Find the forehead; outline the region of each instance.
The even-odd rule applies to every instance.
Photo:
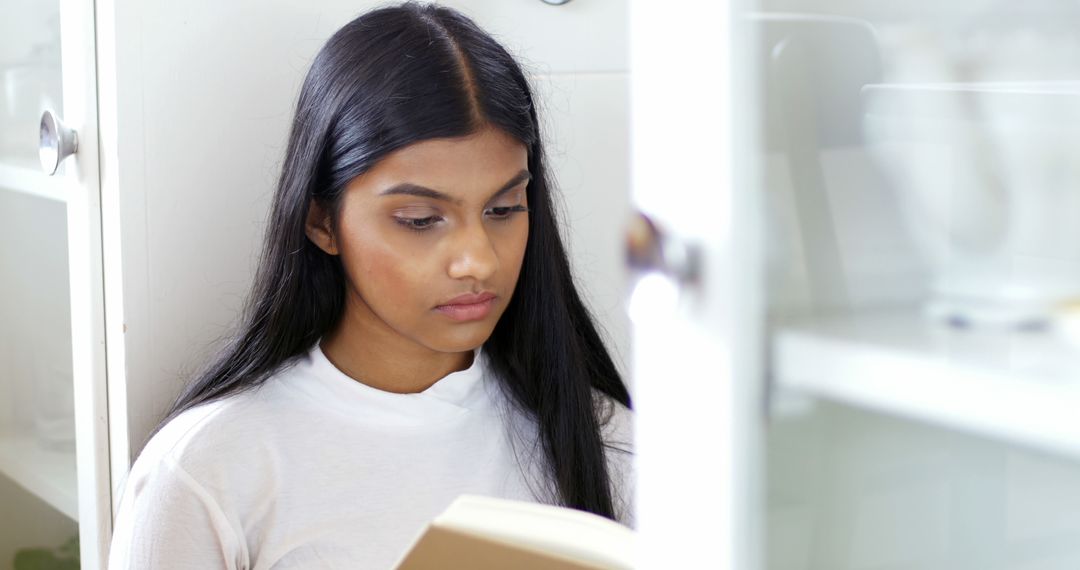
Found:
[[[487,197],[522,170],[527,168],[527,148],[523,143],[497,129],[486,129],[475,134],[464,137],[432,139],[418,142],[396,150],[382,158],[376,165],[350,182],[347,190],[374,197],[382,190],[403,182],[411,183],[434,189],[458,198]]]

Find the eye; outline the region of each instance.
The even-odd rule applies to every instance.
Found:
[[[441,216],[429,216],[422,218],[410,218],[394,217],[395,221],[400,224],[413,231],[421,232],[429,230],[437,221],[441,220]]]
[[[504,207],[495,207],[490,209],[490,211],[493,215],[491,217],[497,220],[506,220],[512,217],[513,214],[519,212],[528,212],[529,210],[526,206],[517,205],[516,206]]]

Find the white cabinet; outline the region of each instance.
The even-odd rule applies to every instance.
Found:
[[[4,147],[0,148],[0,286],[4,292],[0,326],[0,503],[43,518],[33,526],[5,514],[0,529],[0,558],[26,547],[55,547],[79,533],[83,568],[103,568],[114,514],[131,461],[182,386],[207,359],[238,313],[253,273],[299,87],[311,59],[331,32],[379,2],[237,2],[153,3],[125,0],[40,2],[8,0],[0,28],[0,124]],[[623,308],[622,226],[628,209],[628,92],[626,2],[575,2],[556,7],[537,0],[512,2],[464,0],[445,3],[462,9],[519,55],[536,88],[552,165],[572,228],[566,237],[588,301],[599,315],[627,369],[629,329]],[[50,98],[52,107],[79,135],[78,151],[53,178],[39,173],[37,123]],[[35,417],[58,417],[79,447],[57,451],[38,444],[53,426]]]
[[[640,281],[633,298],[638,425],[639,519],[646,552],[722,568],[794,570],[1075,568],[1080,562],[1080,440],[1075,411],[1080,403],[1080,347],[1075,336],[1080,262],[1075,233],[1080,225],[1080,173],[1076,153],[1080,116],[1077,25],[1080,8],[1075,2],[874,2],[863,0],[737,0],[716,2],[631,2],[633,204],[665,227],[678,270],[688,250],[698,254],[694,279],[656,271]]]
[[[785,1],[744,3],[758,31],[762,122],[767,125],[760,153],[764,170],[755,190],[767,199],[761,217],[767,237],[768,350],[761,352],[770,372],[771,413],[767,431],[765,492],[766,568],[804,569],[909,568],[1070,568],[1080,560],[1080,520],[1071,502],[1080,490],[1080,434],[1076,430],[1080,349],[1071,333],[1072,303],[1080,294],[1074,232],[1080,218],[1074,143],[1079,105],[1074,62],[1080,46],[1067,30],[1080,16],[1076,4],[1051,2],[1009,6],[987,2],[909,3],[903,7],[827,0],[800,4]]]
[[[107,421],[104,351],[104,316],[94,49],[93,2],[65,1],[57,3],[17,1],[5,6],[0,43],[0,202],[0,225],[3,229],[2,284],[0,407],[0,499],[6,507],[0,534],[0,564],[9,565],[28,547],[77,547],[68,540],[79,536],[83,562],[93,568],[103,559],[110,526]],[[38,125],[47,110],[78,134],[78,152],[64,160],[53,178],[46,177],[38,163],[38,145],[48,137]]]

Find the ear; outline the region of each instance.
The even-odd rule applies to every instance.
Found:
[[[327,253],[331,255],[338,255],[337,243],[330,226],[330,219],[324,209],[319,205],[315,199],[310,199],[309,206],[305,226],[305,232],[307,236],[314,244]]]

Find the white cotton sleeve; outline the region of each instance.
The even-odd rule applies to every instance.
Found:
[[[144,470],[136,463],[126,484],[114,527],[109,556],[108,570],[154,569],[159,570],[214,570],[219,569],[240,570],[247,566],[245,549],[237,531],[212,496],[193,477],[166,455]]]

